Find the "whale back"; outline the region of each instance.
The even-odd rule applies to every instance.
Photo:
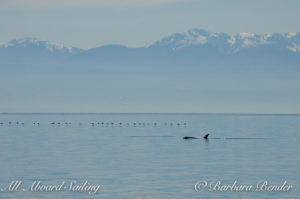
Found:
[[[187,136],[183,137],[183,139],[198,139],[196,137],[192,137]]]

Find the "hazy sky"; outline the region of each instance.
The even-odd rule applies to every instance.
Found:
[[[0,71],[0,112],[219,112],[252,113],[299,113],[299,70],[292,71],[284,64],[282,71],[270,70],[261,66],[255,67],[256,72],[250,73],[242,67],[233,67],[234,71],[228,70],[223,71],[203,66],[189,71],[184,65],[178,72],[172,68],[166,72],[158,71],[162,67],[151,68],[151,74],[147,71],[131,71],[127,68],[122,67],[115,72],[84,73],[73,71],[71,67],[64,73],[60,70],[51,73],[51,66],[41,64],[41,72],[23,69],[24,65],[20,64],[13,72],[4,73],[8,67],[4,64],[0,65],[4,71]],[[44,40],[58,42],[86,49],[108,44],[120,44],[132,47],[148,45],[164,36],[194,28],[201,28],[213,32],[223,32],[233,34],[240,32],[268,33],[277,32],[300,32],[300,0],[0,0],[0,42],[27,37],[36,37]],[[211,69],[211,73],[203,73],[202,69]]]
[[[32,0],[0,0],[0,43],[18,38],[31,37],[37,37],[44,40],[60,42],[85,49],[107,44],[121,44],[133,47],[147,45],[163,37],[173,33],[180,32],[193,28],[202,28],[214,32],[224,32],[233,34],[237,32],[255,32],[259,33],[282,32],[300,32],[300,0],[150,0]]]

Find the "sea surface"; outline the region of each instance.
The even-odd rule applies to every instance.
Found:
[[[73,199],[97,198],[118,199],[171,199],[194,198],[233,198],[239,199],[262,198],[267,199],[300,198],[300,115],[266,115],[244,114],[0,114],[0,198],[20,198],[33,199],[37,198],[54,199],[58,198]],[[214,186],[218,181],[222,185],[252,185],[254,189],[241,191],[209,189],[209,185]],[[264,182],[276,186],[284,184],[293,186],[289,191],[269,191],[265,190],[255,191],[256,186]],[[63,184],[62,189],[55,191],[30,190],[34,181],[46,186]],[[100,185],[99,190],[94,194],[84,190],[69,190],[70,183],[83,187]],[[21,182],[20,186],[15,190],[8,189],[11,184],[17,181]],[[183,136],[193,136],[201,139],[183,140]],[[201,138],[207,133],[211,134],[207,140]],[[194,186],[204,184],[208,186]]]

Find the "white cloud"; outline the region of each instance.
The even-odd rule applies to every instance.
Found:
[[[56,8],[83,8],[88,7],[86,8],[93,7],[91,8],[112,7],[129,7],[148,6],[160,4],[164,4],[169,3],[182,1],[184,0],[0,0],[0,2],[3,6],[5,5],[11,7],[23,8],[28,9],[37,9],[43,8],[41,9]]]

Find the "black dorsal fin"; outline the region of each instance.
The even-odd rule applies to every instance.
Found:
[[[207,139],[208,139],[209,134],[207,134],[202,138]]]

